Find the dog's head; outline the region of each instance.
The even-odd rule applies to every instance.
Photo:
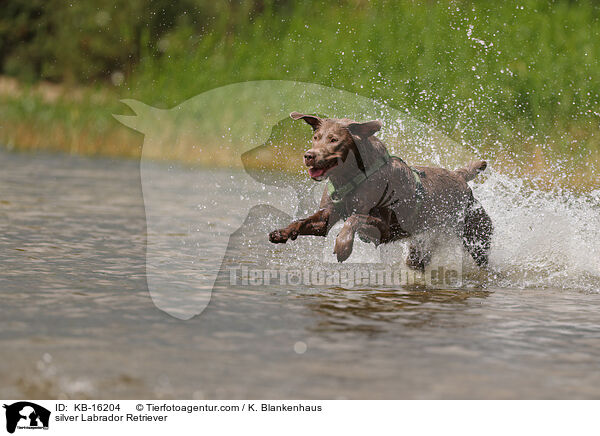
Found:
[[[331,119],[291,112],[290,117],[295,120],[302,119],[313,128],[312,147],[304,153],[304,163],[308,168],[309,175],[313,179],[319,181],[342,171],[350,170],[344,167],[351,152],[358,168],[364,171],[364,165],[366,154],[371,152],[362,146],[371,136],[381,129],[382,124],[378,120],[359,123],[349,119]]]

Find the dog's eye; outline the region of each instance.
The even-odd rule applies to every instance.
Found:
[[[331,138],[330,141],[331,142],[333,143],[338,141],[338,139],[336,138]]]
[[[315,136],[317,135],[313,136],[313,140],[317,140],[317,136]]]

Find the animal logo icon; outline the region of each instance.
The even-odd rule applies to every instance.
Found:
[[[51,412],[45,408],[35,403],[25,401],[21,401],[8,405],[4,405],[6,417],[6,429],[10,434],[14,433],[17,428],[28,429],[47,429],[49,426],[49,421]]]

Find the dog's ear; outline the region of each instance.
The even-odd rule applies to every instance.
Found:
[[[382,125],[381,121],[377,120],[360,123],[352,123],[348,125],[348,131],[353,135],[355,135],[363,139],[365,139],[371,136],[381,129]]]
[[[374,161],[379,154],[373,147],[374,144],[367,139],[381,129],[382,123],[378,120],[361,123],[352,122],[346,127],[356,147],[355,151],[359,169],[363,171],[372,166]]]
[[[312,115],[301,114],[297,112],[293,111],[295,112],[290,113],[290,117],[295,120],[302,119],[307,123],[314,129],[312,130],[317,130],[320,125],[322,121],[319,117]]]

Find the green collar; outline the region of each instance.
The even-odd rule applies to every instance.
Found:
[[[339,204],[343,199],[347,195],[354,190],[387,163],[390,159],[389,153],[386,153],[385,155],[377,159],[371,167],[367,168],[365,172],[361,171],[347,183],[336,189],[331,181],[328,179],[327,186],[329,195],[334,204]]]
[[[328,193],[335,207],[341,206],[342,201],[346,196],[357,188],[361,184],[385,165],[387,164],[392,156],[387,151],[386,154],[375,161],[373,165],[367,168],[365,172],[361,172],[345,184],[337,188],[333,184],[329,179],[327,185]],[[415,179],[416,189],[417,208],[416,213],[420,210],[421,203],[424,199],[425,193],[421,179],[422,171],[421,171],[409,166]],[[395,157],[403,162],[404,162],[400,157]]]

